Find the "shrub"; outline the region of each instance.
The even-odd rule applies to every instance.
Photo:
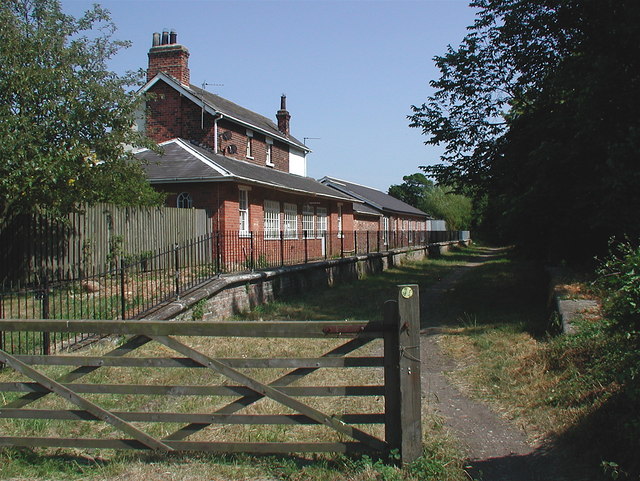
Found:
[[[640,247],[635,247],[628,241],[615,245],[610,242],[610,255],[601,262],[597,271],[598,277],[597,284],[603,291],[602,296],[603,310],[606,316],[612,320],[617,321],[621,327],[635,331],[640,330]]]

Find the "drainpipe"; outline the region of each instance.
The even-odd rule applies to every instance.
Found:
[[[219,146],[218,143],[218,121],[223,118],[222,114],[218,114],[218,115],[214,117],[214,153],[218,153]]]

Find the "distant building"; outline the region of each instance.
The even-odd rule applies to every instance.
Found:
[[[355,230],[385,232],[385,237],[401,234],[411,236],[413,232],[423,232],[429,230],[430,223],[435,221],[426,213],[396,198],[376,189],[341,179],[325,176],[319,181],[337,192],[351,196],[355,201],[353,205],[354,226]]]

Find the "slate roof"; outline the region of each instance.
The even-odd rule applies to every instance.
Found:
[[[143,161],[143,167],[150,183],[200,182],[233,181],[260,185],[285,191],[309,194],[321,197],[349,201],[354,201],[351,197],[317,181],[312,178],[284,172],[243,161],[230,158],[220,155],[182,139],[174,139],[160,144],[162,155],[146,148],[134,154],[136,158]]]
[[[309,150],[304,144],[291,135],[285,136],[278,128],[274,121],[219,96],[202,89],[194,85],[188,87],[197,95],[201,98],[211,107],[217,111],[244,122],[255,126],[271,134],[275,137],[284,137],[288,140],[304,150]]]
[[[294,137],[290,135],[286,135],[278,129],[276,123],[268,118],[234,103],[217,95],[207,91],[192,84],[188,86],[182,84],[175,78],[161,71],[143,87],[139,90],[143,92],[147,90],[158,81],[161,80],[180,92],[185,94],[193,101],[201,106],[203,102],[210,112],[215,113],[219,113],[263,132],[271,136],[294,146],[304,151],[310,152],[310,149]]]
[[[394,197],[373,188],[326,176],[319,181],[322,183],[363,202],[370,207],[380,212],[422,216],[426,218],[432,218],[428,214]]]
[[[371,215],[376,216],[381,218],[382,214],[379,210],[375,209],[364,203],[354,203],[353,208],[354,212],[359,214],[366,215]]]

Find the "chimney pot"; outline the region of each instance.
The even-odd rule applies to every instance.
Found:
[[[286,96],[284,93],[281,97],[281,108],[277,112],[276,117],[278,126],[278,130],[279,130],[288,137],[290,130],[290,119],[291,117],[289,113],[286,109]]]
[[[153,40],[152,45],[153,47],[161,45],[160,44],[160,33],[158,32],[154,32],[153,35]]]
[[[183,85],[189,85],[190,81],[190,74],[188,64],[189,52],[187,48],[176,43],[177,39],[177,32],[173,29],[170,30],[166,28],[162,30],[162,34],[154,33],[154,44],[148,52],[148,57],[149,61],[147,71],[147,78],[148,82],[160,72],[163,72],[175,78]],[[158,38],[158,44],[155,43]]]

